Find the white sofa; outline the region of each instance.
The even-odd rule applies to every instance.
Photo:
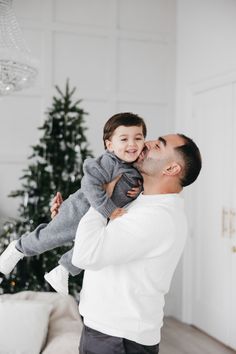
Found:
[[[59,354],[78,354],[78,349],[80,337],[82,329],[82,322],[78,310],[78,305],[72,296],[64,296],[51,292],[41,292],[26,291],[13,294],[6,294],[0,295],[0,354]]]

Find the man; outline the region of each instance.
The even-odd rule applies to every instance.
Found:
[[[187,226],[183,200],[179,194],[183,188],[196,180],[201,168],[201,158],[199,150],[192,140],[183,135],[167,135],[155,141],[147,143],[147,147],[136,163],[136,167],[143,176],[143,193],[127,207],[125,215],[107,223],[106,219],[91,207],[78,226],[72,263],[76,266],[85,270],[79,310],[84,319],[84,327],[80,344],[80,354],[128,354],[159,353],[160,331],[163,321],[164,296],[168,291],[174,271],[182,253],[186,239],[187,231]]]

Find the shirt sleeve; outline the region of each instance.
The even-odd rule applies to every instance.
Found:
[[[89,159],[85,161],[84,166],[84,176],[81,183],[84,193],[90,204],[94,208],[101,214],[107,219],[111,214],[117,207],[110,197],[107,194],[103,187],[103,185],[110,182],[113,178],[113,171],[115,167],[115,162],[108,156],[104,155],[99,159]]]
[[[173,225],[171,218],[167,212],[160,209],[159,213],[150,211],[150,207],[147,213],[128,210],[126,214],[118,218],[111,221],[107,224],[105,220],[95,209],[91,208],[80,221],[77,231],[72,262],[77,267],[84,269],[98,270],[107,266],[123,264],[143,258],[154,257],[161,255],[169,249],[173,243]]]

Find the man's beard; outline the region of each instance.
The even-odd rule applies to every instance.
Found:
[[[142,174],[151,175],[160,173],[160,172],[166,163],[166,159],[158,160],[154,159],[150,157],[144,157],[143,159],[134,163],[134,167]]]
[[[142,167],[144,160],[140,160],[139,162],[139,157],[133,164],[134,167],[140,172],[141,172]]]
[[[138,161],[137,161],[132,165],[141,173],[145,173],[147,169],[146,167],[145,169],[146,165],[148,167],[149,164],[152,159],[145,157],[143,158],[145,159]]]

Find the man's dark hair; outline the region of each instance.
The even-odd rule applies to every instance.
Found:
[[[189,185],[193,183],[197,178],[200,172],[202,166],[202,162],[201,155],[199,149],[192,139],[182,134],[177,134],[184,140],[184,144],[175,148],[175,149],[182,157],[184,161],[185,166],[184,167],[184,173],[180,180],[181,186],[184,187]]]
[[[142,128],[144,137],[146,137],[147,132],[146,125],[144,121],[141,117],[136,114],[128,112],[123,112],[125,113],[119,113],[112,116],[105,124],[103,131],[103,139],[105,149],[106,147],[105,141],[110,139],[112,136],[116,128],[120,126],[124,126],[128,127],[133,126],[141,126]]]

